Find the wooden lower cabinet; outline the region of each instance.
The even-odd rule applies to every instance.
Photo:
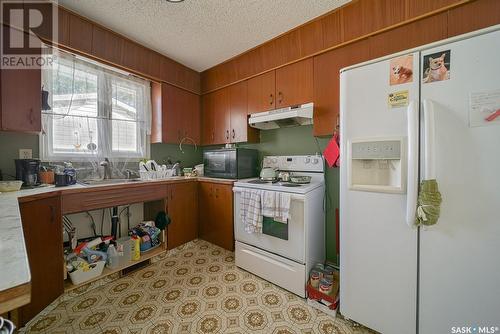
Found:
[[[234,250],[234,235],[233,212],[233,200],[232,185],[207,182],[199,182],[199,237],[202,239],[229,250]]]
[[[20,203],[20,209],[23,226],[23,230],[30,268],[31,274],[31,302],[19,309],[19,325],[24,325],[64,292],[63,267],[63,247],[60,196],[55,196],[28,202]]]
[[[167,209],[172,222],[167,226],[167,248],[172,249],[197,238],[198,236],[198,188],[196,182],[187,182],[185,183],[178,183],[169,185],[168,188]]]

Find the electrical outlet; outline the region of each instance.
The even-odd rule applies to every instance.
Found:
[[[19,158],[22,159],[31,159],[32,157],[32,149],[19,149]]]

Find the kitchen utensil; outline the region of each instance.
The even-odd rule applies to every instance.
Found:
[[[22,181],[0,181],[0,192],[9,192],[21,190],[20,189],[23,183]]]
[[[278,174],[278,178],[282,181],[285,182],[289,182],[290,180],[290,172],[282,171],[281,170]]]
[[[267,180],[271,181],[276,179],[277,177],[277,169],[272,167],[265,167],[264,169],[263,167],[260,173],[260,178],[263,180]]]
[[[290,178],[290,182],[298,184],[307,184],[311,182],[311,176],[291,176]]]

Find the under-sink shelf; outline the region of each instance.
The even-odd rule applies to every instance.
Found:
[[[72,284],[71,280],[68,276],[64,283],[64,288],[65,292],[70,291],[103,278],[118,272],[120,272],[125,269],[143,262],[148,261],[152,258],[156,256],[160,255],[166,252],[166,248],[163,242],[161,245],[149,251],[142,253],[140,259],[136,261],[130,261],[121,265],[118,267],[113,269],[105,267],[102,274],[92,279],[80,284],[76,285]]]

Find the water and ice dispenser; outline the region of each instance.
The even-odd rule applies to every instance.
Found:
[[[398,139],[390,139],[354,140],[349,143],[350,147],[349,170],[350,189],[364,191],[402,193],[405,191],[405,186],[406,182],[405,178],[406,174],[404,147],[403,142],[403,137]]]

